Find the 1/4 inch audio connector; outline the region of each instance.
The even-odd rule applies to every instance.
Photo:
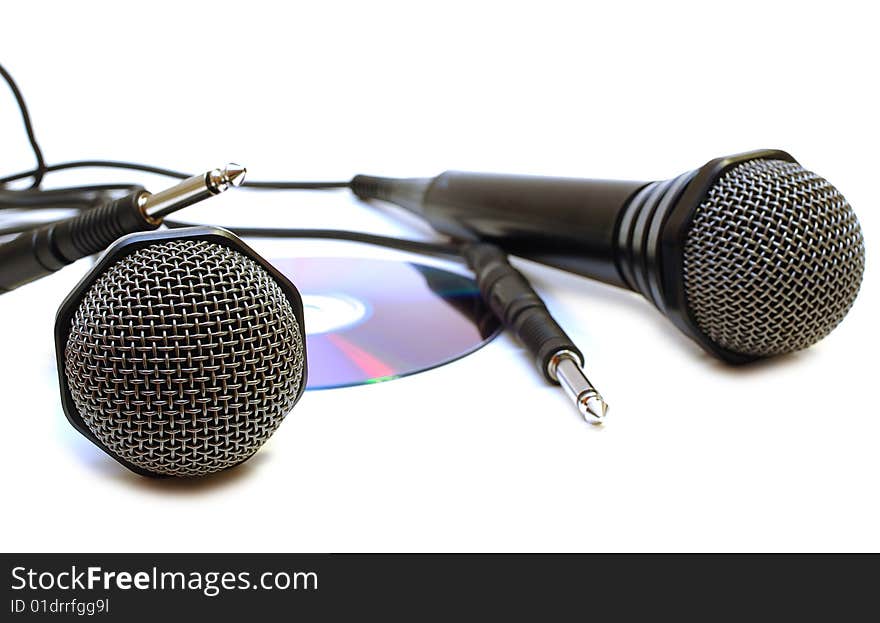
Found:
[[[571,339],[553,318],[543,301],[520,272],[509,263],[506,253],[495,245],[477,242],[464,244],[462,253],[469,266],[473,271],[485,301],[506,327],[510,328],[534,356],[538,369],[549,382],[561,385],[586,421],[592,424],[603,423],[609,406],[583,372],[583,355]]]
[[[76,216],[26,231],[7,243],[0,245],[0,293],[7,292],[52,273],[82,258],[102,251],[123,235],[157,229],[167,215],[202,200],[223,192],[242,183],[246,173],[246,169],[233,163],[187,179],[172,187],[155,194],[140,190],[95,208],[89,209]]]

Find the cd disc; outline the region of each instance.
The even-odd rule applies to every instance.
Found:
[[[308,389],[321,389],[380,382],[420,372],[455,360],[476,350],[492,339],[500,330],[499,322],[483,301],[475,282],[468,277],[429,265],[372,259],[309,257],[305,258],[272,258],[271,262],[296,285],[303,297],[307,338]]]

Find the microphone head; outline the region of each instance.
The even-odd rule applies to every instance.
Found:
[[[683,254],[683,279],[688,308],[701,332],[723,348],[744,355],[766,357],[803,349],[819,341],[838,325],[852,306],[860,287],[864,269],[864,242],[858,219],[843,195],[825,179],[790,161],[757,158],[734,166],[717,180],[695,212],[685,242]]]
[[[861,228],[853,209],[840,192],[823,178],[805,169],[784,151],[764,150],[717,159],[669,181],[652,183],[640,190],[630,207],[636,227],[621,234],[631,236],[629,269],[638,288],[683,331],[711,353],[733,364],[797,351],[818,342],[839,324],[856,298],[863,277],[865,249]]]
[[[61,306],[56,325],[56,344],[63,405],[68,419],[83,434],[129,469],[150,476],[201,476],[245,462],[269,438],[300,397],[306,384],[306,360],[301,297],[293,285],[267,262],[229,232],[211,228],[189,228],[129,235],[112,246]]]

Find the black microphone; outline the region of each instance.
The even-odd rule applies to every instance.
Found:
[[[250,458],[273,433],[304,392],[307,374],[302,298],[294,286],[267,261],[228,231],[205,226],[127,235],[112,245],[61,305],[55,322],[56,352],[63,409],[68,420],[79,432],[131,471],[148,476],[200,476],[232,467]]]
[[[799,350],[819,341],[841,322],[856,298],[864,271],[864,242],[858,219],[846,199],[826,180],[806,170],[784,151],[762,150],[712,160],[700,168],[666,181],[648,182],[607,181],[486,174],[449,171],[433,178],[396,179],[357,175],[350,184],[358,197],[388,200],[425,218],[439,232],[464,240],[482,240],[496,244],[509,253],[640,292],[704,349],[728,362],[738,363]]]

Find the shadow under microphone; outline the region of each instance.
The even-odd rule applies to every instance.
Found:
[[[302,301],[298,290],[278,271],[231,232],[216,228],[193,227],[127,235],[112,245],[66,299],[58,312],[55,331],[58,371],[65,416],[79,432],[128,469],[146,476],[201,476],[232,467],[250,458],[271,436],[302,395],[308,378]]]
[[[717,159],[668,181],[633,182],[486,174],[449,171],[433,178],[397,179],[358,175],[351,182],[352,191],[361,198],[387,200],[423,217],[439,232],[464,240],[485,240],[513,254],[639,292],[709,353],[735,364],[803,349],[822,339],[841,322],[856,298],[864,271],[864,242],[858,218],[842,194],[827,181],[804,168],[784,151],[762,150]]]

